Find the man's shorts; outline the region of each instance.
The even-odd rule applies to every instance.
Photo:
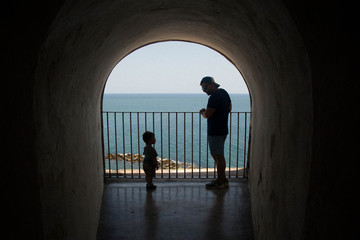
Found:
[[[227,135],[223,135],[221,136],[208,136],[208,141],[211,155],[224,155],[224,145]]]

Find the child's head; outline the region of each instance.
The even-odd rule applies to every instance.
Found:
[[[143,135],[143,141],[147,144],[154,144],[155,142],[155,134],[149,131],[146,131]]]

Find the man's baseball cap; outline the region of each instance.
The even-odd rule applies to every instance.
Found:
[[[205,83],[213,84],[217,87],[221,86],[215,82],[213,77],[207,76],[203,78],[202,79],[200,83],[200,85],[204,83]]]

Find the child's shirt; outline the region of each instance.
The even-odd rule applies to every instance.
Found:
[[[153,159],[157,157],[158,155],[155,149],[150,145],[149,146],[145,146],[144,149],[143,155],[145,156],[144,159],[143,163],[147,163],[153,165],[155,168],[155,164],[153,160]]]

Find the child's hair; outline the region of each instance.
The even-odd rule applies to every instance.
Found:
[[[146,131],[143,135],[143,141],[147,144],[151,139],[154,135],[155,134],[149,131]]]

